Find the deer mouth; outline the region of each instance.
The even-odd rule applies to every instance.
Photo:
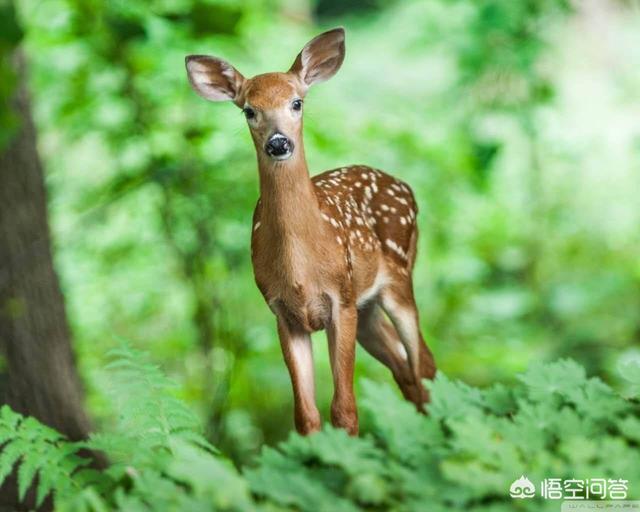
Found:
[[[281,155],[270,155],[270,156],[272,159],[280,161],[289,159],[293,153],[290,151],[286,153]]]

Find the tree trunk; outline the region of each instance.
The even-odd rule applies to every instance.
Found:
[[[63,297],[53,264],[49,228],[47,220],[46,199],[43,171],[37,152],[35,131],[26,86],[24,61],[19,54],[15,59],[18,82],[11,106],[19,120],[19,126],[8,144],[0,149],[0,350],[4,360],[1,365],[0,400],[19,412],[33,416],[76,441],[87,436],[89,423],[82,404],[82,391],[70,343],[70,333],[66,318]]]

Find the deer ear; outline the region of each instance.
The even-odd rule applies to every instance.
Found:
[[[191,85],[196,92],[201,96],[211,101],[221,101],[230,100],[235,101],[238,97],[244,78],[235,68],[225,61],[214,57],[199,55],[191,55],[186,57],[185,61],[188,77]]]
[[[333,76],[340,68],[344,59],[345,53],[345,32],[343,28],[338,28],[322,33],[307,43],[295,60],[289,72],[298,76],[307,86],[327,80]]]

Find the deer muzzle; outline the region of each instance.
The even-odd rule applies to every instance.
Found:
[[[272,158],[279,160],[284,160],[289,158],[293,154],[294,144],[290,139],[281,133],[275,133],[270,136],[265,146],[265,152]]]

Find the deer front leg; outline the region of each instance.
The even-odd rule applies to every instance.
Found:
[[[312,348],[310,335],[299,328],[288,325],[284,319],[278,317],[278,332],[283,354],[291,379],[294,397],[294,418],[296,430],[303,436],[320,430],[321,424],[320,415],[316,405],[315,397],[314,369]]]
[[[332,310],[332,316],[330,324],[327,330],[329,346],[329,353],[334,385],[334,394],[331,407],[331,416],[332,424],[336,427],[343,428],[351,435],[358,435],[358,420],[356,404],[353,386],[357,321],[357,311],[355,305],[333,305]]]

